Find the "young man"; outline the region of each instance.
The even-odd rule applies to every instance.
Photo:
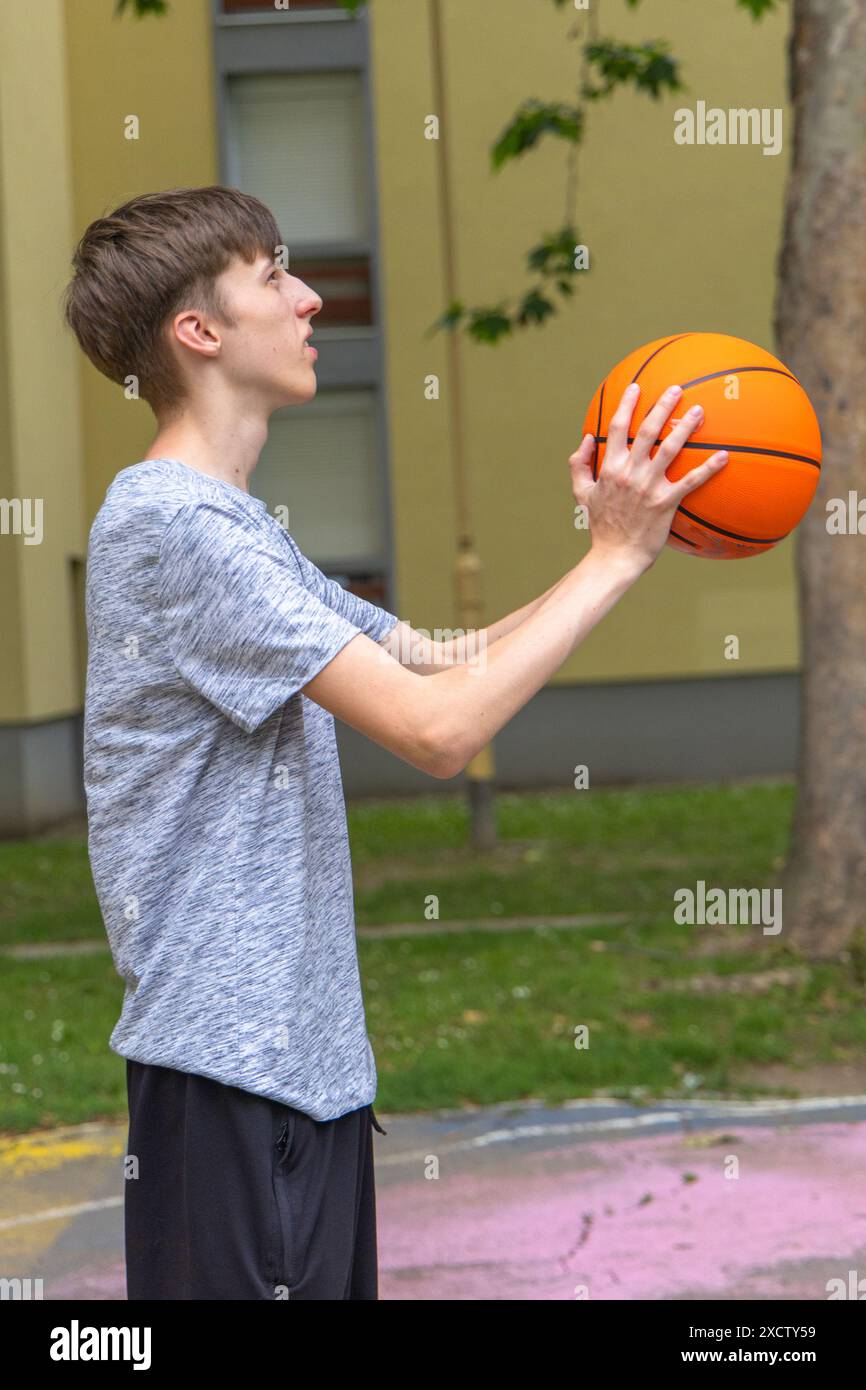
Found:
[[[91,866],[116,968],[126,984],[122,1011],[109,1043],[127,1062],[130,1128],[125,1208],[129,1299],[374,1299],[378,1297],[372,1135],[377,1072],[366,1030],[355,943],[351,871],[334,715],[433,778],[452,778],[523,707],[654,560],[664,544],[678,501],[724,465],[717,456],[672,485],[664,473],[698,420],[688,417],[648,456],[676,400],[666,395],[650,413],[629,450],[628,429],[637,393],[625,396],[613,420],[600,479],[592,479],[592,435],[569,460],[575,499],[589,507],[590,553],[545,594],[484,631],[482,663],[429,640],[325,577],[248,489],[274,410],[314,398],[316,354],[307,343],[322,299],[280,266],[280,233],[267,207],[237,190],[217,186],[144,195],[91,224],[75,252],[66,317],[90,360],[115,383],[134,381],[156,415],[158,431],[143,460],[118,472],[93,523],[88,548],[85,770]]]

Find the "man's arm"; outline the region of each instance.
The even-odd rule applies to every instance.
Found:
[[[422,675],[430,675],[449,667],[462,664],[478,652],[482,651],[523,623],[567,579],[565,575],[539,597],[476,633],[467,635],[466,639],[454,636],[444,641],[429,637],[422,631],[414,629],[402,620],[378,643],[396,660]]]
[[[465,664],[437,670],[426,680],[413,668],[404,666],[360,632],[304,689],[304,693],[349,725],[414,766],[440,779],[456,776],[479,751],[547,681],[643,571],[627,556],[602,557],[591,550],[518,627],[497,640],[477,667]]]

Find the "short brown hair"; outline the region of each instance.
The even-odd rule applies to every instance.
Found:
[[[216,185],[175,189],[138,196],[88,226],[71,258],[75,273],[64,294],[64,316],[89,360],[110,379],[122,385],[131,374],[137,378],[139,393],[155,412],[170,414],[182,403],[184,388],[162,329],[169,318],[184,308],[195,308],[232,327],[233,321],[215,286],[216,278],[227,268],[235,254],[251,264],[259,254],[274,256],[283,243],[274,216],[260,200],[237,189]]]

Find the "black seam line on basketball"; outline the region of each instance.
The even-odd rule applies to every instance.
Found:
[[[746,447],[728,443],[718,443],[691,441],[687,441],[680,447],[684,449],[725,450],[730,453],[767,455],[804,462],[821,470],[820,462],[810,457],[788,452],[753,446]],[[597,444],[607,443],[607,436],[598,436]],[[629,435],[626,442],[630,445],[634,443],[635,437]],[[651,447],[658,447],[662,441],[659,437]]]
[[[680,503],[677,511],[707,529],[727,537],[750,543],[771,545],[777,543],[786,537],[789,533],[785,533],[781,536],[773,537],[754,537],[731,531],[715,525],[704,518],[691,512]]]
[[[685,390],[698,384],[724,376],[741,374],[747,372],[762,372],[780,374],[792,380],[799,385],[798,379],[791,373],[786,370],[761,366],[743,366],[745,367],[732,368],[722,371],[718,371],[682,383],[682,389]]]
[[[667,341],[654,350],[646,360],[639,368],[632,379],[632,383],[635,383],[648,364],[662,351],[675,342],[680,341],[684,338],[694,334],[688,332],[676,336]]]
[[[697,542],[689,540],[671,528],[670,535],[684,543],[697,549]]]
[[[598,455],[599,445],[599,438],[606,379],[601,386],[598,411],[596,440],[595,445],[593,461],[593,479],[597,480]]]

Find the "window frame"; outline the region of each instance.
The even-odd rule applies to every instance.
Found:
[[[385,606],[395,612],[394,533],[389,464],[390,448],[386,392],[383,305],[379,267],[379,234],[373,94],[371,79],[369,14],[365,8],[353,15],[339,7],[281,11],[271,9],[224,14],[221,0],[211,0],[216,117],[220,181],[238,187],[237,154],[233,146],[229,94],[229,77],[264,75],[305,75],[348,70],[361,75],[365,171],[369,192],[369,247],[358,248],[368,254],[373,324],[315,329],[321,351],[316,369],[321,405],[328,392],[354,388],[371,390],[379,499],[383,512],[383,553],[365,566],[331,557],[324,563],[315,556],[308,557],[328,574],[384,580]],[[290,259],[306,259],[338,250],[325,242],[289,246]],[[302,407],[286,407],[276,418]]]

